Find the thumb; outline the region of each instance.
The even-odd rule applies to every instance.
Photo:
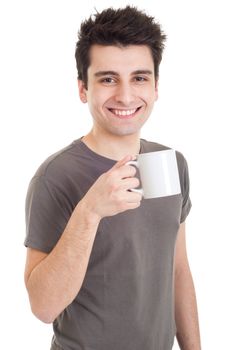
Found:
[[[126,163],[134,158],[132,155],[126,155],[126,156],[117,162],[116,163],[111,169],[113,169],[111,170],[117,169],[126,164]]]

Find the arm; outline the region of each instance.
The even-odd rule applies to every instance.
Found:
[[[53,322],[54,320],[65,307],[70,304],[77,294],[82,284],[86,271],[99,220],[88,215],[79,203],[75,209],[59,241],[49,255],[31,248],[27,248],[27,256],[25,272],[25,282],[29,296],[32,311],[38,318],[44,322],[49,323]]]
[[[103,217],[117,214],[126,210],[136,208],[140,205],[141,197],[138,193],[129,192],[128,189],[138,187],[138,179],[134,177],[136,170],[125,163],[132,158],[128,156],[121,161],[117,162],[115,166],[106,173],[101,175],[83,198],[77,205],[73,212],[61,237],[49,255],[36,250],[28,248],[27,258],[25,270],[25,283],[28,291],[32,312],[41,320],[47,323],[51,323],[73,300],[79,292],[85,276],[97,229],[100,221]]]
[[[177,238],[175,256],[175,314],[177,330],[177,339],[181,350],[201,350],[200,339],[200,334],[199,329],[197,309],[197,305],[194,287],[191,272],[189,267],[186,249],[185,232],[185,223],[181,223]]]

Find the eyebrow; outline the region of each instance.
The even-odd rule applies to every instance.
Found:
[[[94,74],[95,77],[99,77],[108,75],[119,76],[119,73],[118,73],[114,71],[106,70],[108,71],[99,71]],[[146,70],[140,69],[142,70],[137,70],[132,72],[131,75],[143,74],[147,74],[150,75],[155,74],[150,70]]]
[[[113,71],[99,71],[94,74],[95,77],[99,77],[107,75],[112,75],[119,76],[119,74],[117,72]]]
[[[150,75],[154,74],[153,71],[149,70],[137,70],[133,72],[133,75],[138,74],[145,74]]]

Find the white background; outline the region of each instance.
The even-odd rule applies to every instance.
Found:
[[[209,350],[227,349],[231,347],[231,321],[232,305],[231,268],[232,264],[231,243],[231,199],[232,191],[231,148],[231,127],[229,123],[232,115],[231,102],[232,61],[231,44],[232,25],[229,1],[197,0],[174,0],[136,1],[129,2],[153,15],[160,23],[169,37],[160,70],[159,100],[149,121],[143,130],[142,137],[168,145],[181,151],[188,160],[191,182],[192,211],[187,220],[187,241],[190,262],[197,292],[203,349]],[[24,204],[27,187],[30,179],[41,162],[49,155],[82,136],[90,129],[91,121],[87,107],[79,102],[77,91],[74,51],[78,28],[82,20],[94,12],[94,6],[99,11],[108,6],[125,6],[125,1],[30,0],[13,1],[6,0],[0,2],[0,109],[1,127],[0,131],[1,151],[1,287],[1,342],[5,349],[49,349],[52,332],[52,326],[43,324],[31,314],[23,282],[23,273],[26,250],[23,245],[25,231],[24,214]]]

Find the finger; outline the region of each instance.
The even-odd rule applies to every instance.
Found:
[[[127,209],[126,207],[127,210],[134,209],[140,207],[141,203],[142,202],[137,202],[139,203],[128,203],[127,205]]]
[[[139,193],[135,192],[131,192],[127,191],[125,198],[125,201],[128,203],[140,203],[142,199],[142,195]]]
[[[130,177],[132,178],[126,178],[121,181],[121,186],[119,187],[123,190],[128,190],[133,189],[139,186],[140,184],[140,183],[139,179],[135,177]]]
[[[125,166],[121,166],[119,169],[115,169],[114,171],[115,175],[116,176],[121,179],[129,178],[134,177],[135,177],[136,173],[136,171],[137,171],[135,167],[130,165],[123,165]]]

